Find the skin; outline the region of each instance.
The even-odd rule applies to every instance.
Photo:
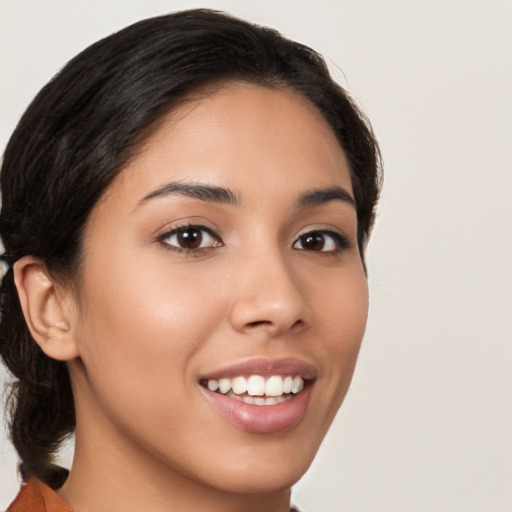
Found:
[[[297,201],[305,192],[336,186],[352,194],[348,162],[330,127],[313,105],[289,89],[271,89],[245,84],[231,84],[208,96],[182,105],[170,115],[123,172],[116,178],[90,216],[86,228],[79,292],[61,292],[67,314],[65,325],[76,355],[68,362],[77,409],[76,452],[70,476],[59,493],[75,511],[201,511],[207,503],[209,512],[252,511],[285,512],[289,505],[290,488],[308,468],[348,389],[366,324],[368,304],[367,284],[356,241],[357,221],[354,205],[337,198],[318,205],[297,207]],[[289,429],[266,434],[249,432],[225,420],[206,399],[199,383],[200,376],[257,357],[273,359],[291,356],[314,366],[316,375],[305,416]],[[227,188],[237,195],[238,205],[222,204],[172,193],[144,199],[166,184],[175,181]],[[176,251],[176,237],[161,238],[169,230],[188,223],[205,225],[214,234],[200,250]],[[307,249],[300,241],[300,236],[315,229],[339,232],[349,243],[340,249],[329,234],[322,239],[329,250]]]

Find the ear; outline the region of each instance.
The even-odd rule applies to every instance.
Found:
[[[29,329],[33,338],[46,355],[56,360],[67,361],[77,358],[79,354],[73,335],[71,327],[73,302],[72,292],[58,285],[48,272],[44,263],[39,259],[32,256],[26,256],[14,263],[14,278],[24,316]]]

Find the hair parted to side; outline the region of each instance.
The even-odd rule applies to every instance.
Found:
[[[65,363],[48,358],[33,340],[24,320],[13,277],[12,265],[21,257],[31,255],[40,258],[54,277],[72,282],[80,277],[81,241],[89,214],[110,183],[158,126],[158,122],[182,101],[198,90],[232,81],[244,81],[272,88],[289,87],[306,97],[319,109],[335,133],[350,162],[352,183],[357,207],[358,241],[362,258],[374,219],[381,179],[379,151],[369,123],[344,90],[332,80],[323,58],[311,49],[283,37],[275,30],[254,25],[220,12],[197,9],[143,20],[93,44],[72,60],[40,91],[19,122],[6,148],[1,171],[2,207],[0,217],[0,231],[5,251],[1,258],[8,266],[1,287],[0,353],[16,380],[11,393],[11,437],[22,461],[23,478],[35,475],[56,489],[65,481],[67,471],[52,464],[52,457],[62,441],[75,430],[75,418],[73,396]]]

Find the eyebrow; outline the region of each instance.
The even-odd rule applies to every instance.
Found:
[[[139,206],[154,198],[175,195],[188,197],[204,201],[237,206],[239,202],[238,196],[231,190],[221,187],[203,184],[176,182],[172,182],[162,186],[151,192],[139,201]]]
[[[229,189],[222,187],[204,184],[176,182],[170,182],[159,187],[145,196],[139,202],[139,206],[154,198],[170,196],[171,195],[184,196],[203,201],[236,206],[240,205],[240,200],[237,194]],[[304,192],[299,198],[296,203],[297,209],[319,206],[328,202],[337,200],[348,204],[355,208],[356,204],[350,193],[343,188],[338,186],[333,186],[322,189],[316,189]]]
[[[299,198],[297,202],[297,209],[318,206],[334,200],[341,201],[350,205],[356,209],[356,202],[349,192],[343,188],[338,186],[333,186],[322,189],[317,189],[305,192]]]

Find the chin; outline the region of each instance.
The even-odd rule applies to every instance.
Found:
[[[243,474],[238,474],[227,481],[220,483],[219,487],[227,492],[238,494],[272,494],[288,490],[301,478],[308,468],[310,464],[308,463],[299,468],[295,467],[285,466],[281,464],[276,464],[273,468],[268,467],[275,464],[270,460],[266,465],[256,467],[249,465]]]
[[[285,443],[281,438],[266,443],[261,439],[237,453],[234,449],[223,460],[219,460],[218,469],[210,468],[205,476],[212,486],[212,475],[216,475],[214,486],[227,492],[243,494],[270,494],[289,489],[301,478],[311,465],[320,443],[311,443],[311,439],[301,441],[295,437],[293,444],[289,438]],[[278,438],[282,436],[274,436]]]

